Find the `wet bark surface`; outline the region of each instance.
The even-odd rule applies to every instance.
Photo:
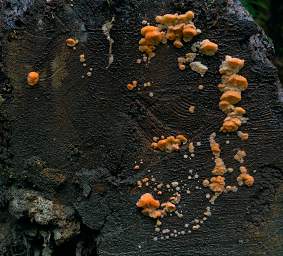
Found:
[[[273,47],[262,31],[242,8],[238,1],[126,1],[91,1],[83,0],[74,2],[62,1],[1,1],[1,66],[0,81],[2,98],[0,132],[0,208],[0,255],[234,255],[283,255],[282,206],[282,181],[283,177],[282,132],[283,111],[278,99],[279,82],[276,70],[270,61],[273,55]],[[226,165],[237,170],[239,165],[233,158],[236,149],[243,147],[247,151],[246,164],[255,177],[255,185],[251,188],[240,188],[237,193],[222,195],[212,207],[212,215],[198,231],[168,239],[154,241],[154,221],[140,213],[135,204],[142,193],[150,192],[149,188],[136,189],[136,181],[152,174],[159,182],[186,181],[189,169],[199,172],[199,181],[210,176],[213,164],[208,137],[213,132],[217,132],[217,138],[223,149],[223,155]],[[208,38],[218,43],[220,51],[213,57],[201,57],[201,61],[210,68],[203,78],[189,70],[179,72],[176,58],[189,51],[191,44],[177,50],[172,47],[160,46],[149,65],[135,64],[141,55],[138,49],[139,32],[144,19],[154,23],[154,16],[169,13],[182,13],[192,9],[196,14],[195,23],[203,32],[195,41]],[[218,108],[220,93],[216,86],[221,80],[218,68],[226,54],[245,59],[246,63],[240,73],[248,79],[249,87],[243,94],[241,104],[247,111],[249,120],[242,128],[250,133],[249,141],[244,145],[234,133],[229,135],[218,132],[225,116]],[[192,159],[184,159],[182,152],[169,154],[151,151],[150,145],[154,136],[177,134],[182,133],[201,143]],[[205,195],[208,191],[201,189],[181,198],[184,217],[169,216],[164,220],[163,228],[180,231],[203,211],[207,204]],[[109,60],[109,42],[102,30],[103,24],[110,21],[115,17],[110,33],[113,43],[114,62],[107,68]],[[34,88],[26,86],[26,74],[32,70],[38,70],[41,75],[40,84]],[[133,80],[144,82],[152,81],[153,86],[132,92],[127,91],[126,85]],[[75,51],[65,46],[65,40],[69,37],[76,37],[79,41]],[[142,158],[144,162],[138,172],[133,171],[133,165]],[[87,67],[83,67],[78,58],[83,52],[86,56]],[[187,111],[188,105],[196,105],[196,111],[192,114]],[[193,189],[198,184],[198,180],[187,181]],[[204,84],[204,90],[198,90],[198,84]],[[85,73],[93,69],[90,77]],[[238,175],[233,173],[230,181]]]

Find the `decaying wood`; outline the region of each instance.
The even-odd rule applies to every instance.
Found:
[[[128,0],[120,1],[18,1],[25,7],[18,11],[6,1],[0,2],[2,31],[0,35],[2,52],[0,82],[2,96],[0,134],[0,204],[1,210],[0,255],[53,255],[254,255],[282,255],[282,194],[283,165],[282,144],[282,108],[278,100],[278,90],[279,82],[276,70],[270,60],[273,54],[273,47],[264,34],[236,0],[216,1],[165,0],[161,1]],[[225,116],[218,107],[220,93],[216,87],[221,78],[218,69],[226,54],[247,60],[241,72],[249,81],[249,87],[243,94],[241,105],[247,109],[248,123],[242,126],[250,135],[248,142],[244,144],[247,154],[246,161],[255,178],[255,185],[251,188],[241,187],[237,193],[223,194],[212,207],[212,217],[196,232],[167,239],[155,241],[154,221],[140,213],[135,204],[137,200],[147,189],[134,189],[138,179],[150,175],[165,183],[187,179],[189,169],[196,170],[201,178],[208,177],[213,167],[213,161],[209,146],[209,135],[219,129]],[[213,57],[203,55],[202,60],[210,69],[202,79],[197,73],[187,70],[180,72],[177,66],[177,58],[187,52],[191,44],[177,50],[172,47],[160,46],[149,64],[135,64],[141,55],[138,49],[139,33],[143,19],[154,24],[154,16],[168,13],[185,12],[192,9],[196,14],[195,23],[203,32],[196,40],[211,39],[219,44],[219,52]],[[186,134],[196,142],[201,141],[193,159],[185,159],[182,153],[167,154],[153,151],[150,147],[153,136]],[[204,189],[182,198],[183,219],[168,216],[164,221],[163,228],[181,230],[204,210],[206,203]],[[237,169],[239,165],[232,157],[243,144],[235,133],[229,134],[218,133],[217,138],[223,149],[223,157],[227,166]],[[32,70],[38,70],[42,79],[37,87],[31,88],[26,85],[26,74]],[[151,82],[151,86],[134,91],[128,91],[126,85],[135,79],[142,83]],[[69,37],[76,37],[79,41],[75,51],[65,46],[65,40]],[[134,162],[142,159],[143,163],[138,171],[133,171]],[[80,54],[86,54],[86,68],[80,61]],[[196,106],[193,114],[187,110],[190,105]],[[200,84],[204,85],[203,91],[197,88]],[[196,181],[189,181],[194,186],[198,185]]]

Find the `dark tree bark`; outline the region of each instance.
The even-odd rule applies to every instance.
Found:
[[[0,35],[1,49],[1,67],[0,80],[2,96],[0,134],[0,208],[0,255],[173,255],[283,255],[282,238],[282,181],[283,177],[282,132],[282,107],[278,99],[279,82],[276,69],[270,61],[273,57],[273,45],[236,0],[210,1],[173,0],[155,1],[133,0],[91,1],[83,0],[72,1],[1,1],[1,17],[2,31]],[[227,135],[218,132],[225,115],[218,108],[220,93],[216,87],[221,79],[218,69],[226,54],[245,59],[246,63],[241,72],[249,81],[249,87],[243,94],[241,105],[247,109],[249,121],[242,127],[250,133],[250,138],[244,147],[247,152],[246,163],[255,178],[255,185],[251,188],[241,187],[237,193],[223,194],[212,207],[212,215],[198,231],[168,239],[154,241],[154,221],[140,213],[135,204],[140,195],[148,190],[134,190],[137,180],[152,174],[159,182],[186,181],[189,169],[199,172],[200,180],[210,175],[213,165],[208,139],[211,132],[217,132],[217,138],[223,147],[223,157],[227,166],[238,169],[239,164],[233,160],[234,150],[244,146],[235,133]],[[138,50],[139,32],[144,18],[154,24],[154,16],[168,13],[185,12],[192,9],[196,14],[195,23],[203,32],[195,41],[208,38],[218,43],[219,51],[216,56],[201,58],[210,69],[203,78],[191,71],[180,72],[177,67],[176,59],[189,50],[191,44],[179,50],[162,46],[158,48],[156,57],[147,65],[134,64],[141,54]],[[185,160],[182,153],[167,154],[153,151],[150,147],[153,136],[187,133],[195,142],[199,140],[203,144],[196,149],[195,158]],[[168,216],[163,222],[163,228],[180,231],[206,208],[205,194],[209,191],[202,189],[182,198],[181,206],[185,217]],[[115,17],[110,35],[114,41],[113,48],[114,61],[109,67],[109,43],[101,27]],[[130,93],[125,86],[133,80],[151,81],[154,86]],[[37,87],[29,88],[26,84],[26,74],[31,70],[39,70],[42,79]],[[65,40],[69,37],[76,37],[80,41],[75,51],[66,47]],[[138,172],[133,171],[133,164],[142,158],[144,163]],[[87,67],[83,67],[79,60],[80,53],[86,54]],[[186,110],[189,104],[196,104],[196,112],[192,115]],[[204,91],[196,89],[199,84],[204,84]],[[94,69],[90,78],[86,74],[90,68]],[[194,187],[199,184],[195,181],[187,181]],[[237,175],[233,173],[230,179],[235,179]]]

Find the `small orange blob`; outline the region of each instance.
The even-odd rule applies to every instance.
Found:
[[[238,130],[238,129],[241,125],[241,120],[237,117],[233,117],[235,118],[229,118],[225,119],[221,128],[219,129],[225,133],[228,132],[234,132]]]
[[[179,40],[175,40],[173,44],[175,48],[182,48],[183,47],[183,43]]]
[[[220,74],[225,75],[230,75],[238,73],[240,69],[244,66],[244,59],[234,58],[228,55],[227,56],[226,54],[225,59],[222,63],[219,70]]]
[[[40,73],[36,72],[33,71],[29,73],[27,77],[27,82],[30,86],[34,86],[38,84],[39,80],[39,74]]]
[[[183,28],[183,33],[184,41],[186,42],[190,41],[193,37],[197,35],[198,33],[195,26],[191,24],[187,24],[189,25],[185,25]]]
[[[251,186],[254,184],[254,177],[249,174],[248,175],[248,171],[246,167],[242,166],[241,165],[240,170],[241,173],[237,178],[238,183],[241,187],[241,185],[245,184],[245,185],[250,187]]]
[[[137,87],[138,83],[137,81],[132,81],[132,83],[130,83],[127,85],[127,89],[130,90],[132,90]]]
[[[68,38],[67,40],[66,38],[66,45],[70,47],[74,47],[80,42],[76,39],[72,38]]]
[[[242,91],[247,89],[248,85],[248,82],[246,78],[242,76],[237,74],[234,74],[230,76],[229,77],[226,82],[226,85],[230,87],[232,86],[233,87],[236,89],[238,89]]]
[[[203,40],[200,44],[200,51],[204,54],[210,56],[214,55],[217,51],[218,49],[218,45],[215,43],[214,43],[207,39]]]
[[[220,100],[226,101],[230,103],[230,104],[234,104],[238,103],[241,99],[241,92],[237,91],[234,91],[230,90],[225,92],[224,92],[221,97]]]
[[[212,177],[210,180],[209,188],[214,192],[218,193],[222,193],[225,189],[225,178],[221,176],[215,176],[217,177]]]
[[[164,202],[166,203],[162,203],[161,206],[162,207],[164,208],[165,212],[172,212],[176,210],[176,205],[170,202]]]
[[[219,107],[224,113],[228,113],[229,112],[233,109],[233,105],[228,102],[228,101],[223,100],[219,102]]]
[[[238,131],[237,134],[239,138],[243,141],[247,141],[249,137],[249,134],[244,132]]]
[[[214,155],[218,155],[221,151],[220,149],[220,145],[217,143],[212,143],[211,146],[211,150]]]
[[[152,148],[156,150],[164,151],[168,153],[179,151],[181,146],[187,143],[187,138],[183,135],[177,135],[176,137],[172,136],[168,136],[167,138],[161,139],[157,142],[153,142],[151,145]]]
[[[224,163],[222,159],[218,157],[218,158],[215,159],[215,166],[212,172],[213,175],[224,175],[226,172],[226,168]]]
[[[159,200],[154,199],[154,197],[149,193],[144,193],[137,202],[136,205],[138,208],[142,208],[142,213],[152,218],[159,218],[163,216],[163,211],[157,209],[160,207],[160,203]]]
[[[142,195],[136,204],[137,207],[142,208],[159,208],[160,204],[159,200],[154,199],[154,198],[151,193],[146,193]]]

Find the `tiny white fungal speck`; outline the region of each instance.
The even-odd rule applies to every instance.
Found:
[[[173,182],[170,184],[174,187],[176,187],[180,184],[177,182]]]
[[[93,75],[92,74],[91,72],[87,72],[87,76],[89,77]]]
[[[155,96],[154,95],[153,92],[150,92],[149,95],[151,97]]]
[[[198,225],[195,225],[191,228],[194,230],[198,230],[200,227],[200,225],[196,224]]]
[[[228,140],[226,140],[226,144],[230,144],[230,141]]]
[[[231,173],[235,170],[232,168],[227,168],[227,170],[230,174]]]
[[[163,234],[170,233],[170,230],[168,229],[163,229],[162,232]]]
[[[198,88],[199,90],[203,90],[204,88],[204,86],[203,85],[199,85]]]
[[[154,237],[153,240],[156,241],[159,239],[156,237]]]
[[[188,155],[186,154],[183,156],[186,160],[188,157]]]
[[[196,143],[197,146],[201,146],[201,142],[200,141]]]
[[[157,226],[161,226],[162,224],[163,223],[159,220],[157,220],[156,224]]]
[[[142,25],[147,25],[147,21],[146,20],[142,20]]]
[[[141,245],[138,245],[138,248],[141,249]]]
[[[192,168],[191,170],[190,168],[189,173],[192,174],[193,172]]]

